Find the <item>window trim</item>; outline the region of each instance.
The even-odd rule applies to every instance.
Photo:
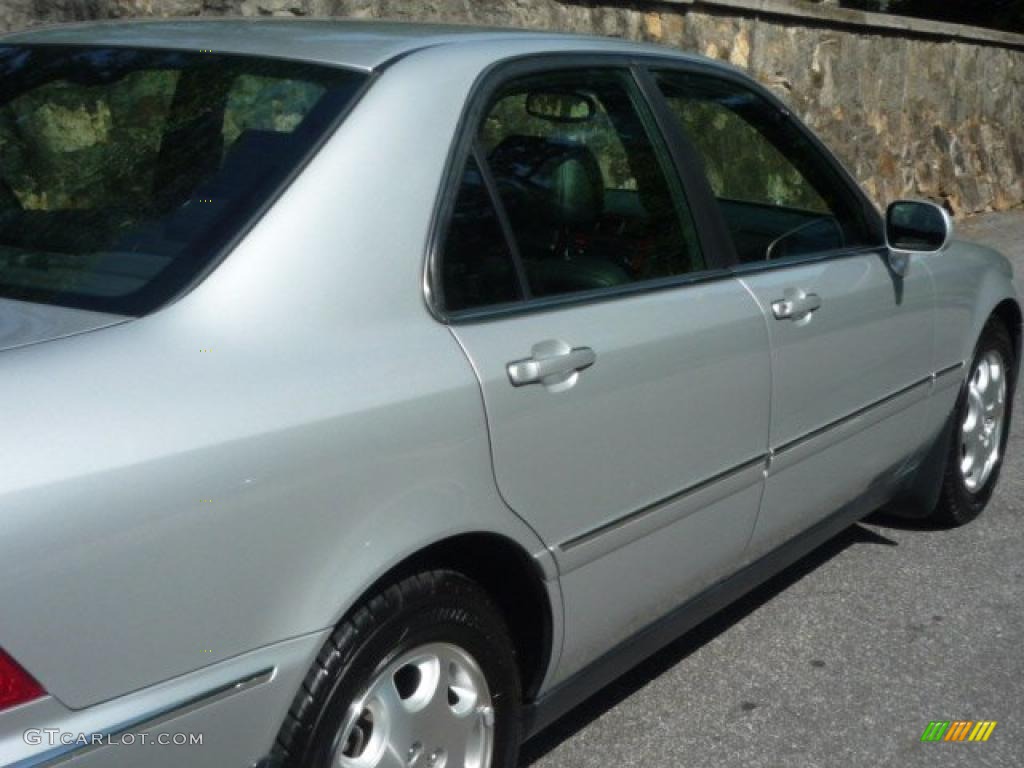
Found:
[[[513,228],[506,209],[501,199],[495,179],[481,149],[478,135],[474,135],[456,190],[455,204],[463,184],[465,168],[471,158],[481,176],[486,194],[497,219],[499,230],[504,238],[507,251],[512,261],[518,288],[519,299],[507,304],[513,304],[532,300],[532,294],[519,247],[519,242],[514,236]],[[444,297],[443,280],[437,286],[442,305]],[[445,231],[446,236],[453,217],[451,213]]]
[[[671,123],[665,131],[681,145],[682,151],[698,162],[700,180],[703,193],[709,196],[714,208],[714,226],[720,236],[725,235],[724,244],[732,263],[731,272],[737,276],[882,251],[886,249],[883,217],[848,169],[831,150],[811,129],[795,116],[790,108],[769,90],[755,80],[741,73],[710,63],[655,57],[643,57],[642,68],[651,90],[649,98],[658,103],[658,109]],[[780,113],[787,124],[807,140],[811,148],[835,176],[836,182],[844,186],[852,201],[858,204],[870,234],[876,238],[878,242],[811,253],[776,261],[740,262],[731,236],[726,225],[723,212],[703,170],[703,161],[674,116],[656,81],[657,72],[674,72],[704,76],[729,82],[754,94]]]
[[[869,245],[846,248],[830,249],[825,251],[789,257],[783,260],[750,262],[736,265],[730,272],[734,276],[740,278],[759,273],[823,262],[832,261],[871,255],[887,256],[888,250],[887,245]]]
[[[701,154],[688,138],[661,92],[651,68],[651,63],[668,63],[674,60],[651,57],[644,57],[634,60],[635,75],[645,98],[649,104],[665,142],[669,146],[676,172],[694,209],[694,215],[704,232],[698,233],[705,245],[705,258],[712,258],[720,265],[729,271],[740,263],[736,254],[735,247],[724,216],[708,180]]]
[[[443,322],[452,325],[524,315],[537,314],[644,295],[732,278],[734,273],[726,269],[716,269],[665,278],[648,280],[611,287],[538,298],[443,314]]]
[[[423,295],[429,312],[439,322],[452,325],[550,311],[672,289],[731,277],[731,263],[722,259],[722,245],[713,233],[705,232],[700,218],[711,214],[701,192],[691,187],[680,163],[679,150],[664,129],[663,119],[651,97],[638,56],[619,53],[549,53],[527,55],[494,63],[480,74],[470,91],[450,149],[429,233],[422,282]],[[668,153],[668,163],[662,167],[666,174],[674,174],[693,216],[696,234],[707,268],[700,271],[606,288],[549,297],[532,297],[527,288],[522,299],[515,302],[452,312],[444,309],[441,267],[444,242],[453,213],[464,166],[471,155],[478,155],[477,131],[494,95],[511,80],[547,72],[585,69],[617,70],[632,78],[639,99],[638,112],[655,141],[661,141]],[[503,226],[507,246],[518,262],[518,249]],[[491,198],[501,220],[508,221],[501,200]]]
[[[431,223],[422,279],[423,296],[429,313],[441,323],[453,325],[546,312],[641,295],[808,264],[887,252],[883,217],[852,174],[821,139],[769,90],[747,75],[717,64],[654,54],[602,53],[551,53],[529,54],[493,63],[480,74],[470,90],[448,156]],[[630,71],[649,114],[645,117],[669,151],[671,164],[695,220],[698,238],[708,270],[556,297],[524,298],[515,302],[448,313],[439,299],[443,298],[440,270],[444,240],[452,214],[463,167],[475,145],[477,128],[494,93],[509,79],[550,71],[588,68],[618,69]],[[778,111],[804,137],[859,205],[869,228],[878,238],[878,243],[795,256],[782,261],[740,262],[720,207],[704,171],[701,157],[677,122],[656,81],[655,73],[661,71],[702,75],[728,81],[752,92]]]

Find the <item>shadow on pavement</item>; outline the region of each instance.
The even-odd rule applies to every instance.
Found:
[[[873,513],[864,519],[865,523],[895,530],[926,532],[941,532],[950,530],[956,526],[943,524],[924,518],[917,518],[910,516],[904,516],[885,510],[880,510]]]
[[[519,764],[524,768],[536,762],[598,718],[678,664],[688,656],[718,636],[825,563],[855,544],[877,544],[895,548],[898,543],[859,524],[855,524],[669,645],[616,680],[524,745]]]

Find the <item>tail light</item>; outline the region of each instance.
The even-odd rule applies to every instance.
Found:
[[[0,711],[30,702],[45,695],[45,690],[7,654],[0,650]]]

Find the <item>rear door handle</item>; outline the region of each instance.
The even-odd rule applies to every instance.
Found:
[[[772,303],[772,310],[775,318],[779,320],[801,321],[822,307],[822,300],[820,296],[814,293],[807,293],[802,290],[786,291],[786,297]]]
[[[566,383],[577,373],[593,366],[596,361],[596,354],[590,347],[569,348],[558,343],[544,343],[534,347],[532,356],[526,359],[509,363],[507,367],[508,376],[513,386],[518,387],[540,383],[550,387],[555,387]]]

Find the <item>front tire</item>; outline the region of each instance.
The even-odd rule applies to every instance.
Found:
[[[520,683],[513,645],[502,616],[484,589],[456,572],[437,570],[410,576],[370,596],[333,632],[298,693],[276,743],[274,764],[289,768],[516,768],[520,738]]]
[[[961,526],[977,518],[985,508],[995,488],[1003,462],[1011,418],[1016,366],[1013,343],[1005,326],[996,319],[986,325],[979,342],[953,416],[953,433],[944,473],[939,501],[931,516],[933,522],[947,526]]]

